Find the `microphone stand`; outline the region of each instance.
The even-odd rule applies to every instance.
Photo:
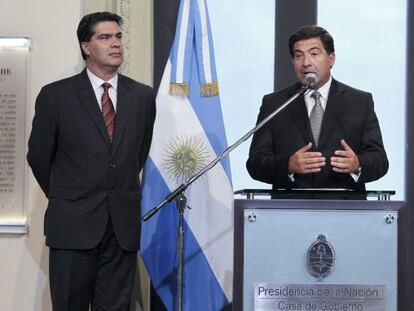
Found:
[[[184,183],[179,186],[162,200],[158,205],[154,207],[143,216],[141,220],[146,221],[156,214],[160,209],[173,200],[176,200],[177,207],[179,214],[179,218],[177,246],[178,261],[177,276],[177,299],[178,311],[183,311],[183,280],[184,258],[184,213],[187,201],[184,192],[189,186],[213,167],[232,151],[245,141],[258,130],[261,128],[287,106],[301,95],[314,88],[314,81],[307,81],[307,85],[300,89],[291,97],[249,131],[233,144],[225,149],[222,153],[209,163],[201,170]]]

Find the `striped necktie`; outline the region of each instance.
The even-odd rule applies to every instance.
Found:
[[[317,147],[319,139],[320,134],[322,121],[324,112],[320,99],[321,95],[318,91],[314,91],[311,95],[315,102],[315,104],[310,114],[310,122],[312,133]]]
[[[108,91],[111,86],[111,84],[106,82],[102,84],[104,91],[102,95],[101,102],[103,117],[107,130],[111,142],[112,142],[114,133],[115,117],[115,113],[113,105]]]

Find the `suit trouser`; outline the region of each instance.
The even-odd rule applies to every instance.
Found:
[[[74,250],[50,248],[49,263],[49,272],[51,296],[54,311],[88,311],[90,305],[92,311],[129,311],[130,307],[132,291],[136,268],[137,252],[126,252],[119,245],[115,236],[110,220],[108,220],[108,225],[101,241],[95,248],[86,250]]]

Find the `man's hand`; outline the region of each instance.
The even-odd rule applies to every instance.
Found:
[[[325,157],[324,158],[320,152],[312,152],[308,151],[312,148],[312,143],[308,143],[308,144],[301,148],[292,155],[290,156],[289,161],[289,173],[306,174],[319,172],[321,171],[321,167],[325,166],[326,162]]]
[[[350,146],[346,142],[343,138],[341,144],[344,150],[335,150],[335,156],[331,157],[330,161],[334,171],[341,173],[351,173],[357,171],[360,165],[358,158]]]

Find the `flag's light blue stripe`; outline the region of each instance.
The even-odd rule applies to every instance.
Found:
[[[177,58],[178,60],[179,40],[177,39],[180,35],[180,31],[183,17],[183,12],[185,4],[185,1],[181,1],[178,13],[177,20],[176,28],[175,32],[175,36],[170,54],[171,60],[172,60],[171,77],[171,81],[176,81],[177,79],[177,65],[178,63]]]
[[[198,62],[200,67],[200,80],[204,83],[208,83],[217,82],[217,76],[213,74],[212,68],[214,63],[214,51],[212,47],[213,41],[209,23],[207,7],[205,0],[194,0],[195,5],[194,6],[195,32],[196,33]]]
[[[197,62],[194,63],[198,65],[198,73],[199,79],[202,83],[206,83],[206,78],[204,70],[204,59],[202,49],[202,39],[203,41],[202,34],[200,12],[199,5],[197,0],[193,0],[192,3],[192,9],[195,21],[194,23],[195,33],[195,39],[196,43],[195,46],[197,57]]]
[[[209,16],[208,9],[207,5],[205,5],[206,14],[207,24],[208,37],[210,38],[209,42],[210,56],[210,66],[211,74],[213,82],[218,80],[216,68],[215,59],[214,49],[214,45],[211,27],[210,20]]]
[[[217,81],[217,76],[214,57],[214,47],[213,40],[208,12],[208,8],[204,0],[194,0],[195,5],[194,8],[195,30],[198,49],[197,50],[200,78],[203,83],[209,83]],[[202,20],[205,20],[205,24],[203,27]],[[202,10],[200,6],[203,6]],[[209,51],[205,51],[206,48]]]
[[[208,20],[206,16],[207,13],[206,8],[206,4],[205,0],[197,0],[199,11],[200,17],[198,20],[200,25],[201,37],[201,43],[203,59],[205,79],[206,83],[218,82],[212,79],[210,66],[211,68],[211,55],[210,44],[212,40],[211,36],[209,34],[208,30],[209,26],[208,24]]]
[[[159,211],[159,213],[143,224],[141,239],[141,253],[153,284],[168,309],[173,310],[176,288],[175,270],[176,264],[176,246],[178,219],[178,213],[175,207],[175,203],[171,203]],[[184,310],[190,311],[195,310],[218,310],[227,303],[224,293],[198,243],[187,223],[185,223],[185,246],[184,295]],[[160,202],[170,191],[152,160],[148,159],[146,164],[143,188],[143,198],[142,205],[144,213]],[[192,297],[186,300],[185,297]]]
[[[200,88],[201,86],[197,74],[198,68],[194,64],[192,67],[192,79],[190,83],[189,100],[196,114],[198,119],[214,150],[217,155],[221,154],[227,146],[227,142],[222,113],[220,100],[219,96],[213,96],[209,97],[201,96]],[[229,160],[227,156],[221,163],[230,182],[231,180],[231,174]],[[196,63],[195,53],[193,53],[192,60],[193,60],[193,64]]]
[[[175,33],[175,37],[171,51],[171,55],[170,56],[172,65],[171,74],[171,82],[188,83],[190,78],[190,70],[191,65],[189,56],[192,54],[193,44],[194,28],[193,23],[194,25],[191,9],[189,10],[188,21],[183,20],[183,12],[185,8],[186,1],[181,1],[180,7],[179,9],[176,29]],[[179,55],[179,46],[181,35],[181,26],[184,21],[187,24],[187,28],[185,38],[186,38],[184,52],[184,63],[180,65],[178,61]],[[180,70],[183,70],[183,77],[178,77],[176,73]],[[184,66],[178,70],[178,65]]]
[[[189,83],[190,79],[191,69],[192,64],[191,63],[191,56],[193,52],[194,46],[193,47],[194,27],[194,19],[192,15],[192,11],[190,7],[189,14],[189,16],[187,28],[187,35],[185,45],[186,43],[185,50],[185,62],[183,70],[184,80],[182,80],[186,83]]]
[[[141,242],[141,250],[140,252],[151,279],[152,283],[158,285],[173,271],[176,254],[176,229],[178,225],[178,220],[176,208],[174,203],[170,203],[165,206],[155,215],[147,221],[142,223]],[[163,179],[161,177],[158,170],[150,158],[146,162],[143,181],[143,195],[141,205],[143,215],[159,203],[170,191]],[[167,306],[173,305],[171,293],[175,293],[175,286],[173,280],[165,283],[165,286],[157,290]]]

